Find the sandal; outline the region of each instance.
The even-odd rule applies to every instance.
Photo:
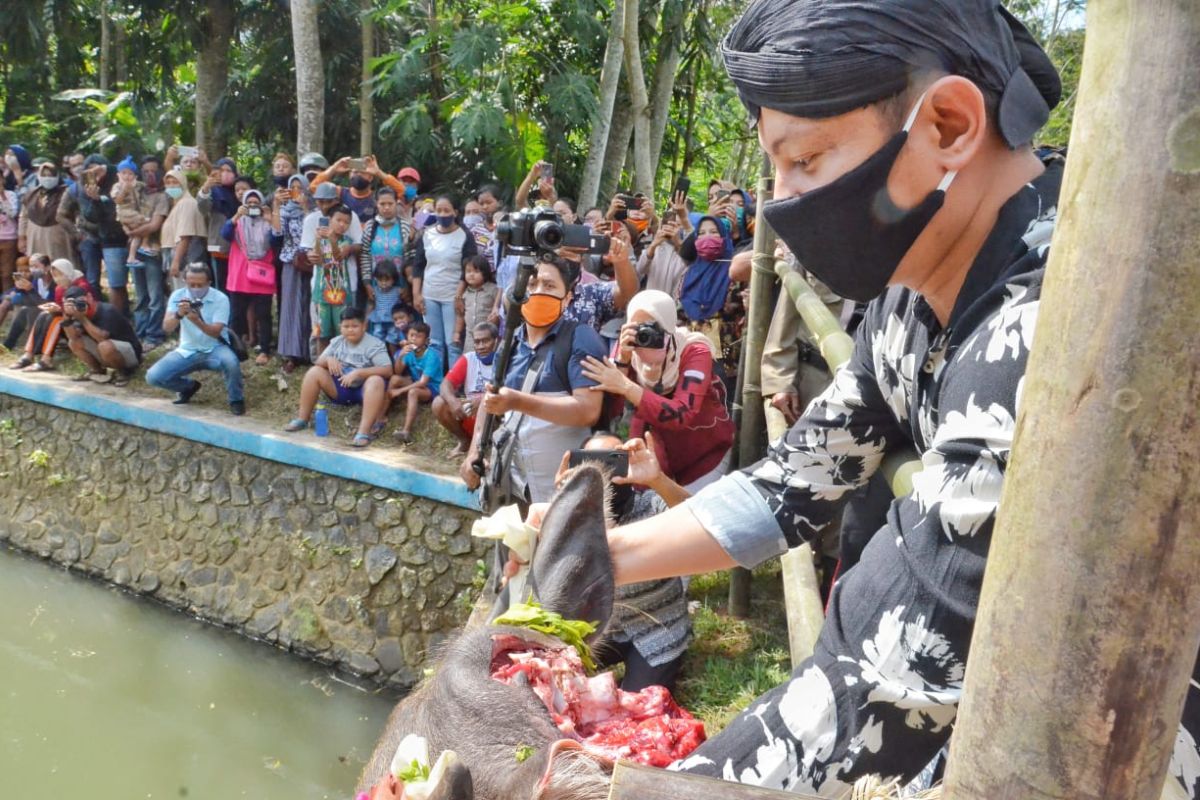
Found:
[[[401,444],[411,444],[413,441],[413,436],[409,431],[399,430],[393,434],[395,441]]]
[[[352,447],[359,448],[366,448],[372,441],[371,437],[366,434],[356,433],[352,442]]]
[[[379,437],[387,426],[387,420],[377,420],[371,427],[367,435],[373,440]]]
[[[100,373],[89,373],[88,379],[97,384],[104,384],[111,383],[112,377],[110,373],[107,370]]]
[[[297,432],[306,429],[309,424],[307,420],[298,418],[294,418],[285,425],[283,429],[286,432]]]
[[[26,355],[21,357],[18,361],[11,365],[10,364],[10,369],[17,370],[22,370],[32,365],[35,361],[30,357]]]
[[[44,372],[53,371],[57,368],[53,364],[39,359],[30,369],[31,372]]]
[[[100,374],[98,373],[83,372],[73,376],[69,379],[73,382],[86,382],[90,380],[92,374]]]
[[[259,353],[255,360],[255,364],[258,366],[267,366],[270,362],[270,356],[265,353]]]

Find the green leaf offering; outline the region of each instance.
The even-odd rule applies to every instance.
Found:
[[[536,751],[532,746],[522,744],[515,749],[515,759],[518,763],[522,763],[532,757]]]
[[[396,777],[406,784],[411,783],[424,781],[428,779],[430,774],[430,766],[421,763],[418,759],[413,759],[410,765],[398,773]]]
[[[518,603],[511,606],[508,611],[493,620],[494,624],[528,628],[557,638],[576,649],[586,670],[590,673],[596,671],[596,665],[585,639],[598,629],[595,624],[579,620],[566,620],[559,614],[545,609],[532,600],[528,603]]]

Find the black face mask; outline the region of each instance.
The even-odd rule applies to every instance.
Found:
[[[766,219],[795,255],[799,264],[841,297],[860,302],[867,302],[882,293],[905,255],[943,204],[946,190],[957,173],[949,172],[938,187],[914,208],[907,210],[897,208],[886,191],[888,178],[904,145],[921,103],[922,95],[901,131],[862,164],[829,184],[794,198],[769,202],[764,209]]]
[[[350,186],[358,191],[362,191],[366,189],[370,186],[370,180],[362,176],[355,176],[350,179]]]
[[[276,187],[284,189],[288,188],[288,186],[291,176],[273,176],[273,181]]]

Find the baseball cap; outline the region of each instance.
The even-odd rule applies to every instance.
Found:
[[[415,182],[420,183],[421,177],[418,171],[414,168],[410,166],[406,166],[399,170],[397,177],[402,180],[406,178],[413,180]]]
[[[340,194],[337,188],[333,183],[325,182],[318,185],[313,194],[314,200],[334,200],[339,198]]]

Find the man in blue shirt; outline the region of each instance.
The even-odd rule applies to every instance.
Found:
[[[224,331],[230,320],[230,305],[227,296],[211,286],[207,266],[197,262],[188,265],[185,272],[186,287],[173,292],[169,299],[163,327],[167,334],[180,329],[180,346],[160,359],[146,374],[148,384],[176,392],[175,404],[187,404],[201,387],[200,382],[185,376],[202,369],[220,371],[224,377],[231,413],[238,417],[245,413],[242,372],[237,356],[224,338]]]
[[[494,448],[492,457],[504,459],[511,451],[511,469],[505,472],[517,497],[533,502],[547,501],[554,492],[554,479],[564,452],[580,446],[600,417],[604,393],[590,390],[596,383],[583,375],[582,362],[588,355],[601,360],[608,353],[598,334],[591,327],[564,318],[564,313],[571,304],[579,268],[563,258],[541,263],[528,285],[528,298],[521,310],[525,323],[517,330],[512,362],[499,391],[487,391],[480,405],[484,412],[504,416],[496,441],[512,440],[511,446]],[[460,468],[460,475],[472,490],[480,484],[472,468],[479,446],[478,437]]]

